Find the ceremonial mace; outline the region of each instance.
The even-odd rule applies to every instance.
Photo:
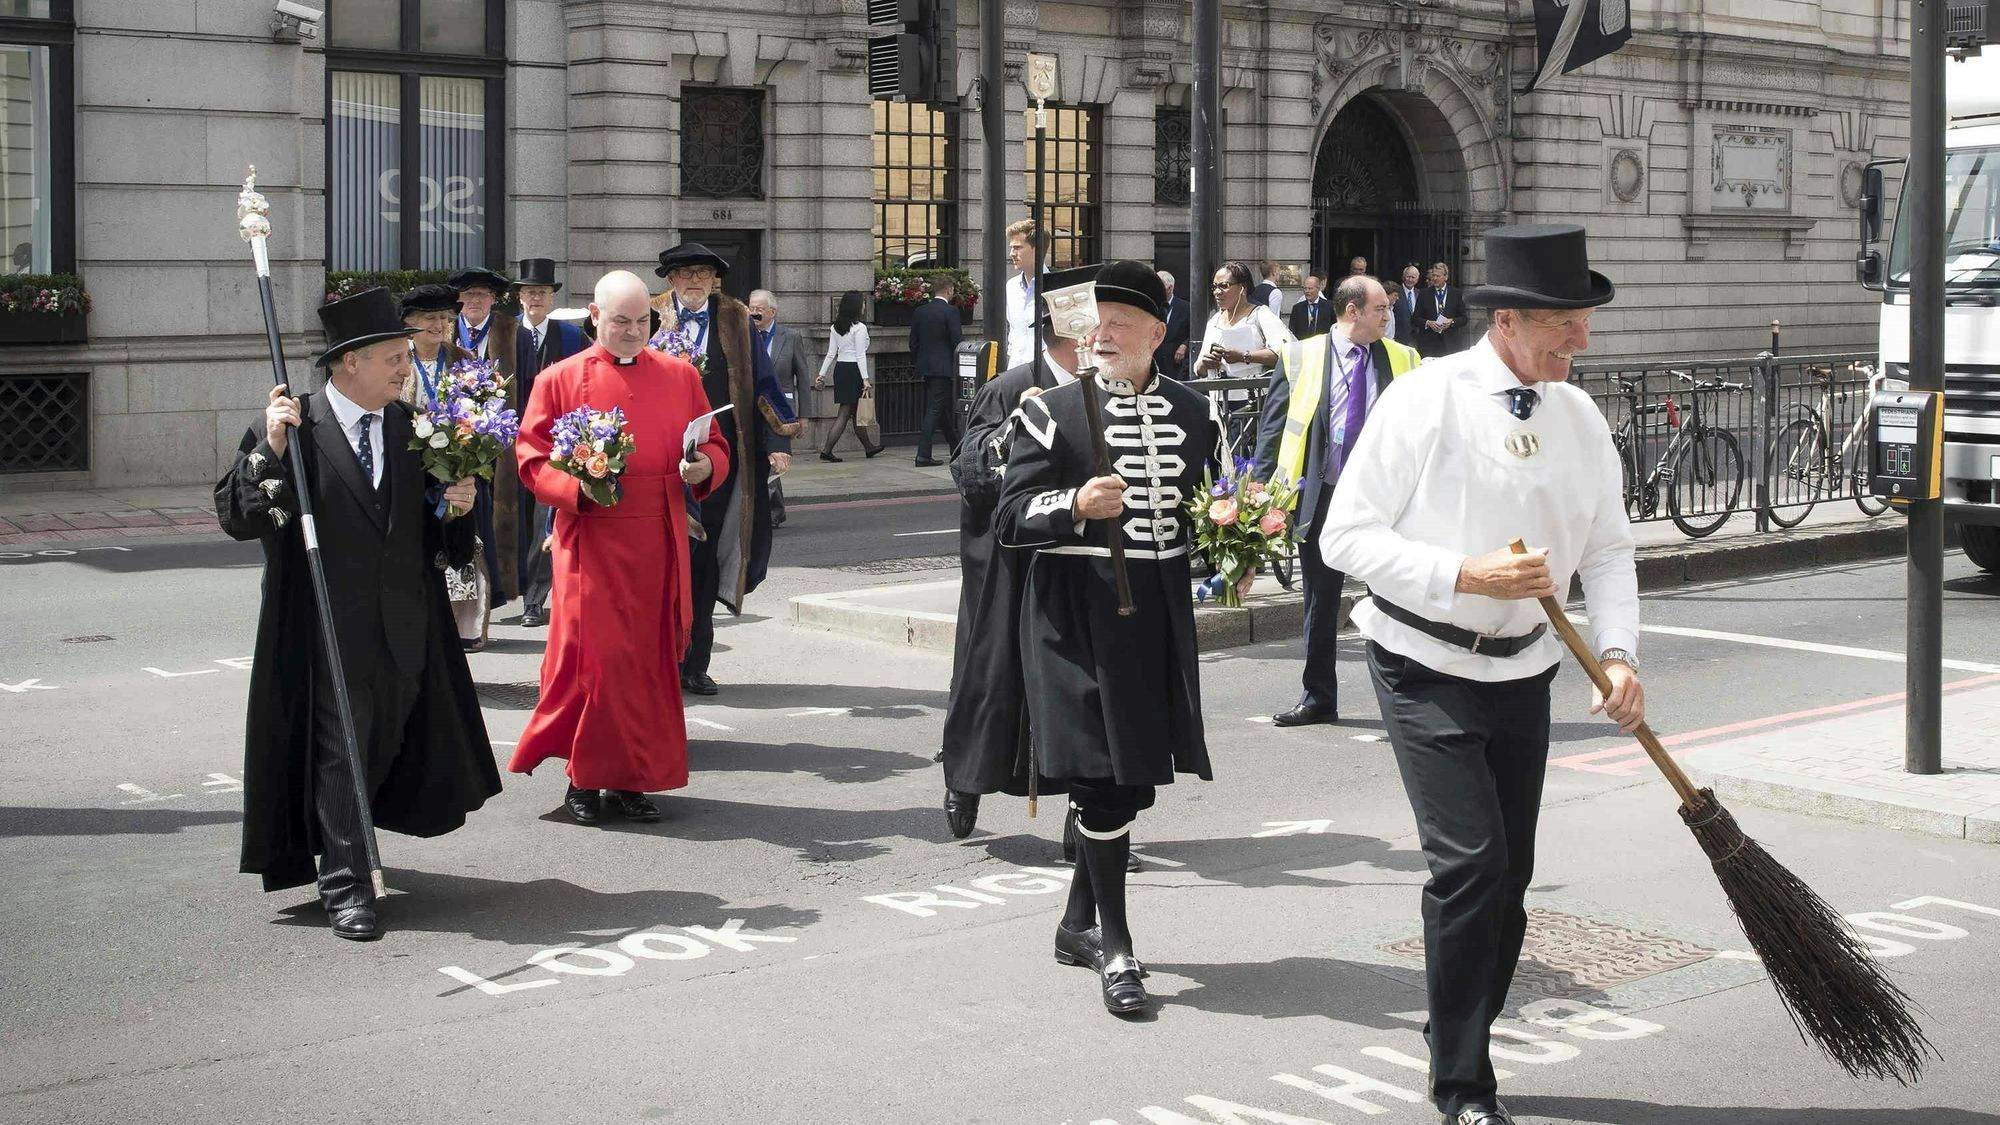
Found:
[[[1083,396],[1097,476],[1113,475],[1096,379],[1097,368],[1090,363],[1081,342],[1096,330],[1098,323],[1094,280],[1047,293],[1043,296],[1049,307],[1051,329],[1056,336],[1078,341],[1078,368],[1076,375]],[[1135,612],[1126,563],[1123,527],[1115,516],[1107,534],[1120,616],[1130,616]]]
[[[1801,1037],[1809,1037],[1851,1075],[1894,1079],[1905,1085],[1914,1082],[1927,1056],[1936,1052],[1908,1010],[1908,996],[1879,970],[1863,944],[1843,927],[1841,918],[1823,899],[1742,831],[1711,789],[1696,789],[1648,725],[1641,722],[1633,734],[1680,798],[1679,813],[1709,857],[1724,894],[1753,950],[1760,957]],[[1539,598],[1549,622],[1601,694],[1610,697],[1611,681],[1555,597]],[[1522,539],[1508,544],[1515,555],[1528,552]]]
[[[353,784],[356,818],[375,895],[387,895],[367,788],[367,774],[358,743],[316,530],[304,455],[297,439],[287,441],[287,459],[300,509],[300,523],[319,620],[319,629],[340,723],[343,752]],[[275,385],[289,385],[272,288],[267,243],[270,230],[268,201],[255,190],[255,166],[251,165],[238,201],[239,234],[252,247]],[[283,508],[271,508],[273,522],[283,528]]]

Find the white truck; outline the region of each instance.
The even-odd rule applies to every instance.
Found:
[[[1945,424],[1942,473],[1943,501],[1969,558],[1987,571],[2000,573],[2000,43],[1976,56],[1946,60],[1947,133],[1945,179]],[[1879,349],[1887,377],[1907,379],[1910,348],[1910,229],[1900,209],[1885,265],[1874,243],[1879,239],[1885,207],[1882,167],[1902,160],[1873,161],[1863,169],[1859,203],[1862,244],[1856,271],[1863,285],[1882,294]]]

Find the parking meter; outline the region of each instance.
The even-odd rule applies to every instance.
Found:
[[[1904,502],[1920,499],[1938,499],[1941,495],[1943,396],[1940,392],[1878,391],[1870,401],[1868,430],[1871,437],[1868,483],[1870,493],[1879,498]]]
[[[999,341],[968,340],[961,343],[956,350],[956,393],[954,407],[958,421],[958,433],[965,433],[973,401],[982,386],[1000,373],[1001,345]]]

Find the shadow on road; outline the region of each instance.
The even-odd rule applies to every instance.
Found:
[[[704,842],[754,840],[794,850],[801,859],[814,863],[852,862],[887,854],[891,840],[904,839],[932,843],[947,842],[951,837],[941,810],[928,806],[894,809],[834,809],[731,801],[670,795],[658,800],[665,819],[655,824],[609,823],[596,831],[619,831]]]
[[[1610,1098],[1542,1096],[1508,1096],[1507,1105],[1517,1116],[1584,1125],[1916,1125],[2000,1125],[2000,1115],[1962,1109],[1939,1107],[1861,1109],[1676,1106]]]
[[[808,773],[827,781],[842,783],[866,783],[932,768],[931,758],[911,753],[866,748],[796,743],[769,745],[757,743],[698,739],[689,741],[689,758],[695,769],[705,772]]]
[[[1387,875],[1424,873],[1426,868],[1420,851],[1395,849],[1387,841],[1362,835],[1331,833],[1271,837],[1151,841],[1143,837],[1143,818],[1133,843],[1147,874],[1191,873],[1209,881],[1247,888],[1301,887],[1329,889],[1348,886],[1419,886],[1421,881],[1407,878],[1360,879],[1306,873],[1361,863]],[[1018,866],[1045,866],[1060,862],[1059,847],[1053,842],[1034,835],[1011,835],[969,839],[968,844],[982,846],[992,858]],[[1061,833],[1062,820],[1059,814],[1049,822],[1052,835]]]
[[[867,685],[764,683],[742,683],[724,682],[722,693],[714,702],[733,708],[764,710],[803,710],[818,707],[846,708],[852,717],[895,719],[919,717],[931,712],[943,712],[949,700],[949,691]]]
[[[31,837],[89,837],[134,834],[169,834],[191,827],[239,823],[243,818],[240,810],[195,811],[158,808],[94,808],[0,807],[0,838]]]
[[[1160,998],[1162,1005],[1183,1006],[1217,1014],[1247,1016],[1266,1019],[1319,1018],[1380,1030],[1412,1030],[1416,1025],[1392,1017],[1387,1013],[1420,1009],[1425,1005],[1422,972],[1328,958],[1295,956],[1264,963],[1191,964],[1146,963],[1155,976],[1170,975],[1194,981],[1194,986]]]

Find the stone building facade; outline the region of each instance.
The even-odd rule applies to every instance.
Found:
[[[528,255],[558,258],[574,296],[608,268],[642,268],[683,237],[716,244],[779,296],[782,318],[820,338],[838,294],[872,287],[874,266],[922,257],[982,272],[982,154],[976,113],[889,114],[868,98],[865,0],[335,0],[316,40],[272,30],[269,0],[21,0],[0,14],[0,42],[47,40],[44,102],[7,99],[10,132],[39,105],[52,154],[72,162],[71,223],[49,260],[75,266],[95,300],[85,343],[0,347],[0,489],[189,483],[214,476],[263,398],[270,374],[248,252],[234,234],[233,201],[247,163],[272,202],[274,277],[294,379],[306,383],[328,268],[506,264]],[[1507,220],[1580,221],[1591,230],[1594,263],[1620,284],[1619,300],[1599,313],[1593,354],[1610,357],[1754,354],[1781,320],[1787,350],[1870,347],[1873,311],[1852,278],[1853,204],[1862,162],[1907,151],[1907,23],[1900,6],[1872,0],[1630,0],[1635,35],[1620,53],[1522,95],[1535,56],[1528,0],[1269,0],[1225,7],[1223,155],[1228,253],[1323,269],[1362,252],[1377,273],[1406,260],[1446,259],[1477,284],[1479,231]],[[1163,0],[1006,1],[1009,215],[1022,215],[1029,145],[1018,61],[1030,49],[1058,56],[1062,135],[1052,159],[1066,254],[1149,258],[1185,270],[1189,7]],[[65,377],[82,456],[24,466],[17,435],[48,423],[54,377]],[[969,96],[977,70],[977,0],[958,3],[958,90]],[[421,216],[397,200],[397,157],[422,161]],[[885,384],[900,384],[898,330],[876,332]],[[884,387],[884,427],[905,430],[913,417]]]

